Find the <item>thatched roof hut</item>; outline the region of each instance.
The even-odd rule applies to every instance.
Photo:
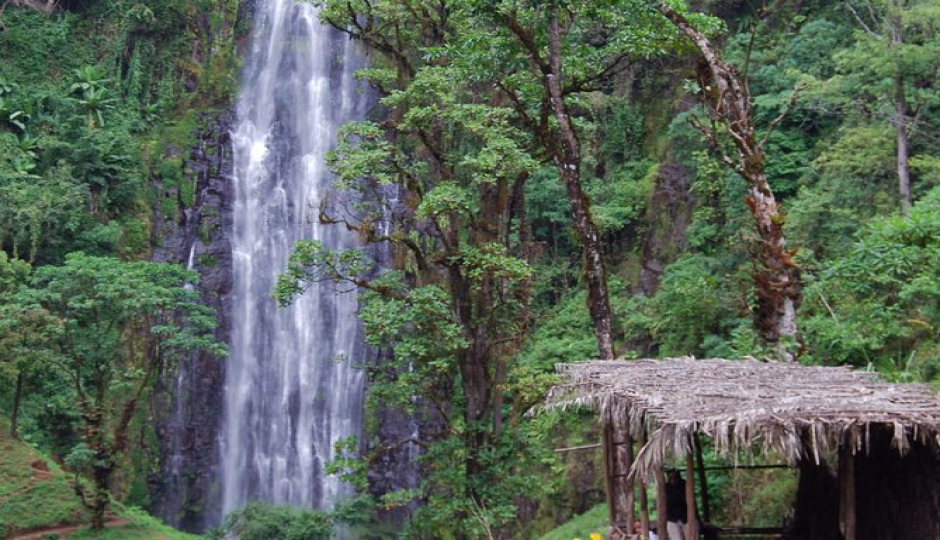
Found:
[[[564,380],[549,391],[546,408],[589,407],[599,413],[605,425],[623,429],[622,438],[641,442],[637,455],[626,458],[629,480],[650,481],[661,478],[660,469],[672,459],[692,458],[697,435],[710,438],[714,449],[737,458],[738,454],[770,449],[783,456],[791,465],[823,471],[826,459],[838,454],[840,465],[833,475],[836,482],[850,481],[854,499],[856,479],[862,486],[867,481],[852,469],[845,475],[843,461],[878,475],[871,456],[900,462],[914,449],[919,457],[917,462],[930,479],[939,468],[935,466],[940,448],[940,398],[928,385],[892,384],[879,379],[877,374],[840,367],[821,367],[784,363],[719,359],[699,360],[687,357],[659,360],[591,361],[557,366]],[[932,489],[929,506],[940,508],[939,489]],[[841,498],[834,503],[844,508],[846,485],[835,487]],[[838,528],[846,528],[844,510],[838,512]],[[894,488],[880,484],[878,497]],[[605,441],[605,449],[614,456],[618,450]],[[824,538],[827,532],[802,536],[809,538]],[[859,538],[882,538],[860,533]],[[931,525],[930,531],[940,530],[940,524]],[[897,489],[904,490],[904,478]],[[932,532],[926,537],[940,537]]]

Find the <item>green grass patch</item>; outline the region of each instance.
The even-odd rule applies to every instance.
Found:
[[[585,513],[572,519],[542,536],[539,540],[572,540],[576,539],[585,540],[589,540],[592,533],[600,534],[602,538],[606,538],[606,532],[608,525],[608,513],[606,504],[601,504],[594,507]]]
[[[189,534],[176,530],[164,524],[157,519],[147,514],[142,510],[134,508],[117,508],[117,514],[128,521],[128,524],[120,527],[110,528],[96,533],[89,530],[83,530],[69,536],[69,540],[196,540],[202,537]]]
[[[18,532],[40,531],[63,526],[88,524],[89,515],[74,490],[70,476],[55,463],[27,444],[10,438],[8,424],[0,418],[0,500],[0,539]],[[83,530],[67,537],[73,540],[193,540],[200,538],[171,528],[145,512],[135,508],[126,508],[114,502],[112,509],[119,517],[128,521],[126,525],[94,533],[89,530]]]
[[[24,443],[10,438],[8,423],[0,421],[0,478],[0,537],[16,531],[23,531],[55,526],[83,523],[87,521],[88,514],[75,493],[68,476],[57,464],[45,458],[36,450]]]

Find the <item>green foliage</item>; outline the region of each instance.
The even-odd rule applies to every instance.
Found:
[[[817,280],[808,288],[805,324],[815,346],[813,356],[817,361],[836,364],[848,363],[860,366],[874,366],[906,378],[931,380],[940,375],[940,362],[936,349],[936,322],[940,316],[940,269],[936,264],[940,242],[940,192],[933,190],[916,204],[907,217],[890,217],[873,220],[861,233],[846,255],[830,262],[818,273]]]
[[[0,462],[0,501],[0,535],[9,536],[17,532],[57,525],[83,523],[89,516],[76,496],[67,476],[55,462],[46,458],[28,445],[10,438],[8,422],[0,421],[0,446],[3,450],[3,458]]]
[[[658,344],[660,356],[695,354],[705,357],[736,357],[746,354],[760,356],[755,337],[750,330],[747,299],[736,298],[734,294],[745,294],[747,275],[734,275],[734,269],[723,268],[720,260],[700,255],[686,255],[668,267],[662,278],[660,290],[651,298],[635,297],[630,301],[624,323],[627,340],[649,339]]]
[[[117,508],[117,515],[128,523],[119,527],[110,527],[102,531],[92,531],[86,528],[71,534],[69,538],[77,540],[126,540],[130,538],[137,540],[197,540],[203,537],[185,533],[169,527],[156,518],[149,515],[141,509],[132,507]]]
[[[83,432],[81,444],[72,449],[66,460],[73,470],[87,474],[94,479],[94,498],[84,500],[99,520],[108,502],[109,482],[120,456],[127,450],[129,425],[141,396],[150,385],[158,366],[171,361],[183,350],[201,349],[220,354],[224,348],[205,334],[215,325],[207,307],[197,304],[195,294],[183,286],[196,280],[195,275],[177,266],[143,262],[123,263],[115,259],[94,257],[73,252],[61,266],[43,266],[35,269],[28,283],[6,301],[0,314],[0,340],[15,343],[28,343],[32,350],[19,361],[40,358],[50,371],[72,382],[64,396],[79,413]]]
[[[328,159],[340,189],[366,194],[361,204],[328,201],[321,218],[357,229],[364,241],[388,242],[396,270],[376,278],[373,260],[356,251],[331,251],[314,242],[300,243],[274,295],[284,304],[321,279],[362,287],[362,316],[370,345],[390,351],[388,363],[364,366],[370,377],[370,425],[385,406],[412,413],[437,428],[423,435],[421,486],[375,498],[368,494],[366,468],[381,461],[383,449],[370,436],[342,442],[340,459],[328,466],[361,493],[336,512],[335,520],[359,524],[380,509],[422,505],[405,535],[440,538],[529,535],[518,509],[540,500],[545,515],[558,506],[563,478],[549,434],[575,439],[587,432],[565,427],[583,420],[522,416],[554,381],[553,364],[591,358],[595,345],[580,273],[581,249],[571,232],[567,194],[548,151],[557,129],[530,46],[544,58],[548,51],[547,7],[537,3],[464,1],[441,11],[435,2],[323,1],[321,15],[377,52],[359,76],[373,83],[383,101],[371,121],[346,125]],[[77,385],[89,394],[103,387],[109,425],[147,375],[145,347],[214,346],[168,320],[172,305],[188,312],[191,299],[177,287],[191,276],[72,253],[139,258],[149,252],[151,207],[173,219],[196,198],[185,162],[200,124],[199,110],[226,107],[234,91],[240,16],[238,0],[110,0],[76,3],[49,16],[10,6],[3,13],[0,45],[0,398],[10,403],[15,377],[26,376],[20,435],[82,471],[110,463],[84,435],[73,370],[79,357],[85,363]],[[693,21],[713,36],[728,27],[722,55],[747,75],[761,134],[789,105],[793,86],[806,83],[798,101],[767,139],[767,176],[787,209],[787,235],[807,282],[801,312],[808,362],[872,367],[900,380],[937,380],[940,366],[936,225],[940,219],[938,126],[938,11],[930,1],[781,5],[770,12],[726,9],[727,21],[699,14]],[[752,307],[744,184],[711,155],[686,113],[699,89],[691,63],[671,58],[689,46],[645,1],[563,2],[564,97],[583,148],[582,177],[607,248],[618,342],[627,355],[762,356],[748,318]],[[633,276],[646,264],[666,212],[654,198],[661,164],[681,164],[691,177],[691,220],[651,297],[632,296]],[[896,138],[889,128],[899,87],[910,101],[911,166],[918,203],[907,219],[896,218]],[[325,517],[298,518],[285,509],[243,512],[239,526],[276,538],[285,522],[326,535]],[[770,503],[792,486],[763,477],[746,493],[769,526],[781,510]],[[532,37],[531,45],[520,42],[505,24],[509,16]],[[892,45],[892,23],[899,20],[904,43]],[[197,327],[208,322],[203,312],[189,312]],[[485,402],[478,417],[469,413],[473,400]],[[479,365],[484,383],[470,380]],[[160,197],[146,184],[159,180]],[[158,311],[168,318],[145,324]],[[80,337],[70,350],[65,337]]]
[[[217,539],[232,537],[242,540],[269,540],[275,538],[285,540],[326,540],[331,537],[333,530],[329,517],[325,514],[311,510],[254,502],[227,516],[223,527],[209,536]]]

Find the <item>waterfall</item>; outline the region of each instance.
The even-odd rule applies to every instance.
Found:
[[[225,514],[252,500],[328,509],[349,490],[334,476],[324,474],[323,467],[333,456],[334,442],[361,431],[363,375],[353,364],[364,354],[355,294],[331,283],[317,283],[288,308],[278,308],[271,296],[277,275],[283,271],[296,240],[315,239],[334,249],[357,247],[357,237],[342,227],[319,224],[318,207],[331,190],[331,180],[324,159],[342,122],[363,117],[368,95],[352,78],[359,62],[349,39],[319,22],[316,7],[293,0],[260,0],[256,8],[252,46],[247,58],[238,103],[238,123],[232,135],[236,189],[233,224],[233,292],[232,341],[225,369],[224,417],[220,442],[222,510]]]

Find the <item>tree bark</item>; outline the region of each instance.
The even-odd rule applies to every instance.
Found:
[[[897,140],[897,168],[899,192],[899,196],[901,205],[900,212],[902,216],[906,216],[910,210],[912,203],[912,198],[909,165],[909,141],[905,125],[907,118],[907,108],[904,96],[904,91],[903,86],[898,87],[897,108],[896,132]]]
[[[660,5],[659,10],[692,41],[706,62],[713,88],[703,87],[706,103],[714,114],[726,127],[738,155],[732,158],[722,152],[722,157],[748,184],[747,205],[751,211],[759,241],[756,247],[756,268],[754,275],[758,305],[755,314],[755,326],[764,342],[770,346],[780,360],[795,361],[802,349],[802,339],[799,333],[796,312],[801,299],[800,270],[792,259],[792,253],[787,249],[783,228],[785,217],[766,178],[763,146],[766,139],[758,141],[755,133],[749,90],[734,68],[722,60],[705,35],[700,32],[680,13],[666,5]],[[716,133],[706,132],[714,149],[721,152]]]
[[[909,164],[909,140],[907,130],[907,124],[909,120],[904,78],[899,68],[894,82],[896,115],[893,122],[896,130],[896,161],[901,215],[906,217],[912,205],[912,197]],[[896,58],[898,50],[903,44],[903,37],[900,16],[900,4],[895,0],[891,3],[895,10],[892,16],[891,28],[892,34],[892,45],[895,51],[896,62],[900,62],[900,58]]]
[[[590,201],[582,186],[580,177],[581,155],[580,144],[563,97],[562,84],[561,32],[558,19],[557,4],[550,3],[549,56],[547,65],[542,65],[544,83],[549,95],[551,106],[558,125],[553,161],[566,188],[574,228],[582,245],[584,256],[584,275],[588,290],[588,306],[594,326],[600,359],[613,359],[615,355],[612,337],[611,311],[607,287],[607,277],[600,235],[590,211]]]
[[[10,436],[14,439],[19,439],[18,430],[18,417],[21,400],[24,376],[21,370],[17,375],[13,398],[10,422]]]

